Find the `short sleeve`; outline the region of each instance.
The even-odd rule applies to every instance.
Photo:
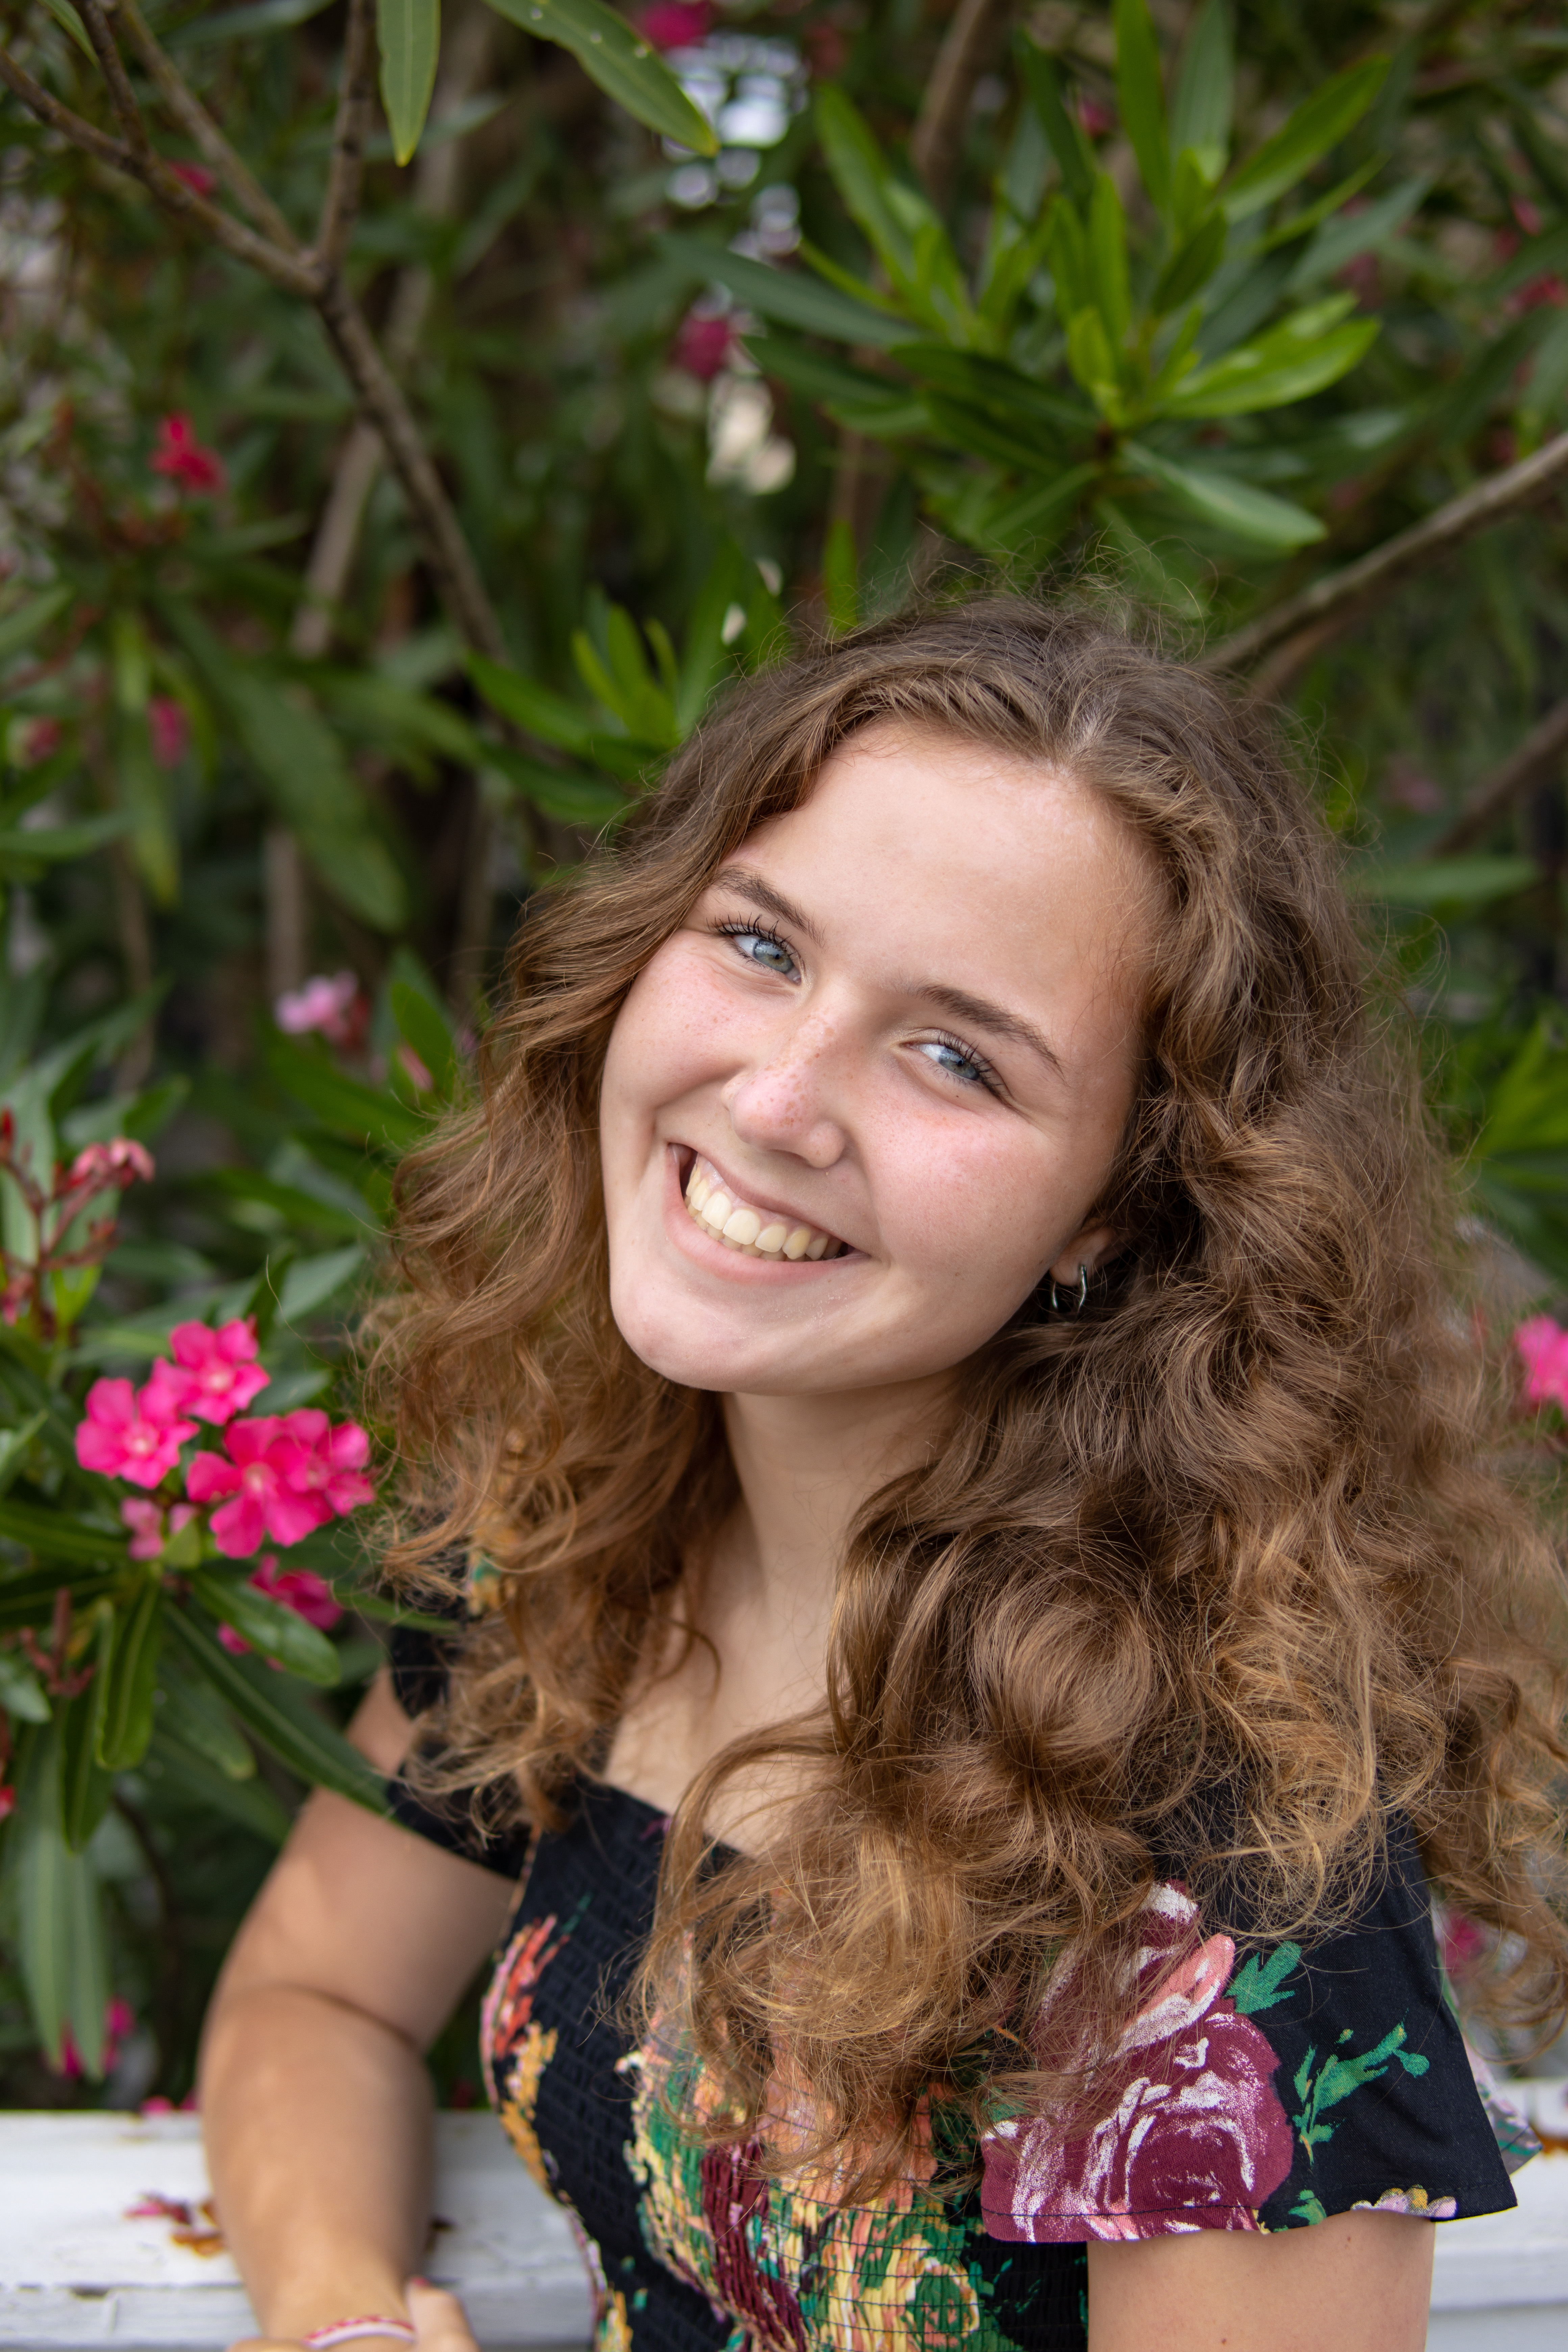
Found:
[[[464,1796],[443,1801],[416,1790],[400,1773],[385,1782],[390,1814],[400,1825],[450,1852],[510,1879],[520,1878],[526,1865],[531,1843],[531,1832],[516,1823],[487,1822],[482,1797],[477,1815],[473,1804]],[[423,1629],[397,1625],[391,1635],[389,1661],[395,1694],[405,1713],[416,1719],[441,1704],[447,1693],[453,1644]],[[441,1748],[426,1745],[420,1752],[438,1767]]]
[[[1508,2174],[1537,2150],[1532,2133],[1476,2070],[1442,1985],[1424,1874],[1408,1829],[1390,1822],[1387,1869],[1377,1895],[1351,1927],[1309,1950],[1289,1942],[1239,1950],[1226,1934],[1201,1937],[1197,1910],[1178,1881],[1155,1888],[1140,1951],[1139,2010],[1118,2052],[1100,2120],[1065,2134],[1042,2116],[1002,2119],[983,2139],[982,2212],[991,2235],[1017,2243],[1142,2238],[1207,2229],[1271,2231],[1309,2225],[1350,2210],[1394,2210],[1437,2221],[1504,2210],[1516,2203]]]

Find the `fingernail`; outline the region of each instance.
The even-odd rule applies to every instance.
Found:
[[[415,2274],[410,2277],[408,2284],[415,2286],[425,2288],[429,2287],[431,2283],[424,2276],[418,2274]]]

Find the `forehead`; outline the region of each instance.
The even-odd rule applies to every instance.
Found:
[[[884,721],[858,732],[833,752],[801,805],[753,832],[730,863],[765,874],[838,945],[889,946],[984,971],[993,984],[1060,986],[1067,973],[1133,995],[1151,940],[1159,893],[1151,853],[1105,798],[1059,765],[955,734]]]

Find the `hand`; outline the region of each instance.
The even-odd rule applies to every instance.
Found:
[[[381,2336],[358,2339],[343,2352],[479,2352],[459,2300],[454,2294],[434,2287],[423,2279],[410,2279],[405,2292],[409,2320],[417,2331],[416,2347],[409,2347],[401,2337]],[[257,2337],[240,2340],[229,2347],[229,2352],[300,2352],[300,2339]]]

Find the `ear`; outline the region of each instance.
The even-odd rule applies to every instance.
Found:
[[[1100,1223],[1085,1227],[1058,1255],[1047,1270],[1047,1277],[1065,1286],[1078,1282],[1079,1266],[1085,1266],[1091,1275],[1097,1270],[1099,1263],[1115,1248],[1119,1236],[1109,1224]]]

